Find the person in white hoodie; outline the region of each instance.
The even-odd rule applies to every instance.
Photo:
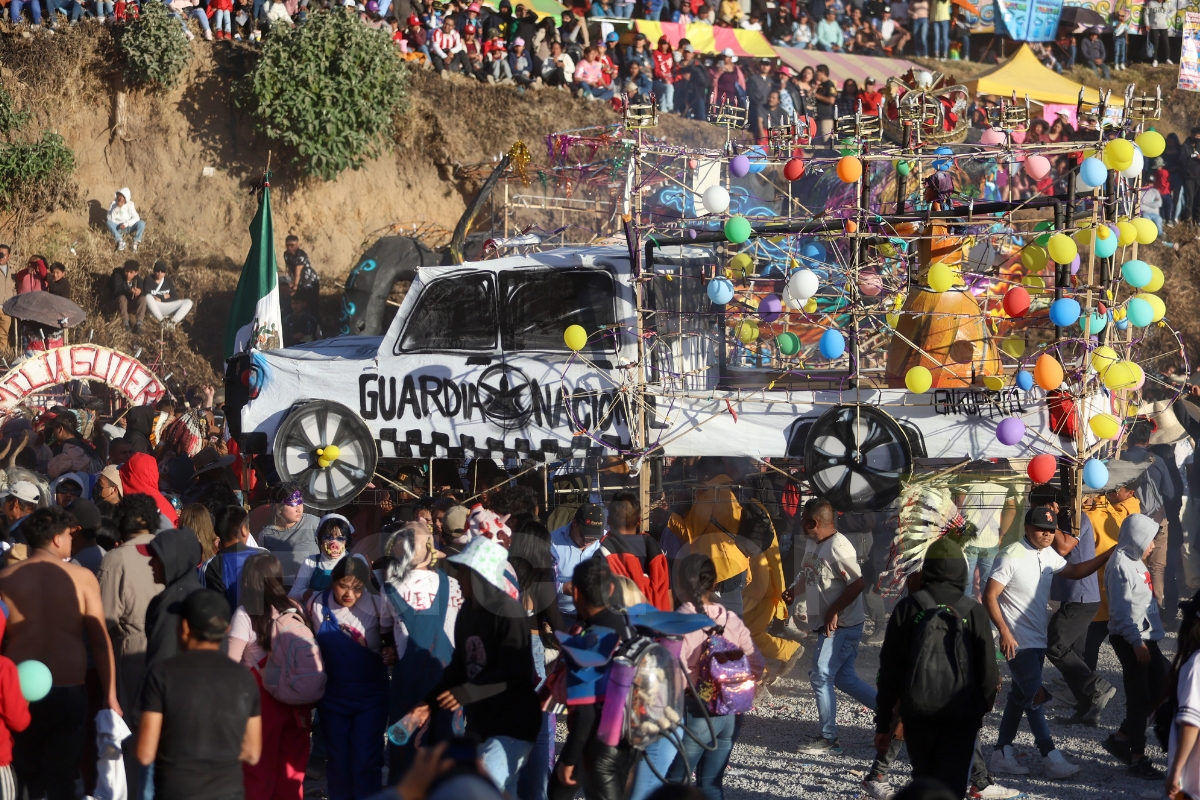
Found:
[[[1175,797],[1181,791],[1190,797],[1200,797],[1200,749],[1196,746],[1200,736],[1200,592],[1189,600],[1179,602],[1182,618],[1177,641],[1177,650],[1172,669],[1171,692],[1176,701],[1176,711],[1169,731],[1168,768],[1165,784],[1167,797]]]
[[[1145,754],[1147,720],[1165,695],[1170,667],[1158,644],[1165,636],[1153,590],[1150,573],[1144,561],[1154,549],[1154,540],[1159,531],[1159,523],[1145,514],[1132,514],[1122,522],[1117,545],[1105,571],[1105,582],[1108,596],[1110,642],[1121,664],[1126,701],[1126,713],[1120,729],[1103,742],[1104,749],[1128,766],[1130,775],[1148,780],[1161,780],[1163,775]]]
[[[132,250],[136,252],[144,235],[145,221],[141,219],[132,200],[131,193],[129,187],[123,187],[117,191],[108,211],[107,226],[116,241],[118,251],[124,251],[126,247],[125,235],[132,232],[133,238]]]

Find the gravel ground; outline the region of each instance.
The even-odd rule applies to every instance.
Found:
[[[724,783],[726,800],[752,800],[803,796],[807,798],[866,797],[860,782],[873,758],[873,714],[841,692],[838,696],[839,739],[845,752],[840,756],[797,756],[797,749],[818,733],[816,703],[808,679],[810,655],[807,651],[790,675],[771,687],[771,698],[760,697],[755,711],[746,718],[740,739],[735,745]],[[1077,799],[1088,797],[1163,798],[1162,783],[1134,779],[1101,746],[1100,742],[1119,726],[1125,714],[1119,662],[1108,643],[1101,648],[1099,666],[1104,677],[1118,689],[1096,728],[1058,724],[1053,717],[1071,712],[1049,707],[1048,716],[1055,743],[1068,760],[1083,767],[1077,775],[1063,782],[1042,778],[1039,754],[1024,719],[1014,748],[1026,757],[1032,774],[1025,776],[996,776],[997,782],[1033,797]],[[1007,668],[1000,668],[1006,683],[981,733],[985,758],[991,755],[1008,689]],[[862,644],[858,653],[859,675],[870,683],[878,670],[879,646]],[[910,770],[903,752],[888,777],[894,788],[906,785]],[[1165,758],[1149,733],[1148,753],[1160,768],[1165,770]],[[1176,648],[1173,633],[1160,644],[1165,655],[1172,659]],[[1047,661],[1043,675],[1046,686],[1061,676]]]

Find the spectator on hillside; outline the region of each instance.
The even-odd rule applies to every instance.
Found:
[[[1087,36],[1081,43],[1080,48],[1083,59],[1097,76],[1100,77],[1102,68],[1104,80],[1112,78],[1106,61],[1107,57],[1106,47],[1099,37],[1101,30],[1097,27],[1093,27],[1088,32]]]
[[[654,90],[659,102],[659,108],[661,112],[666,113],[672,111],[674,107],[674,76],[675,62],[672,48],[667,37],[663,36],[659,39],[657,48],[652,55],[653,61],[653,80]]]
[[[548,86],[557,87],[561,89],[568,87],[573,81],[576,69],[575,65],[571,57],[564,52],[561,42],[556,40],[551,43],[549,56],[542,63],[542,81]]]
[[[760,139],[764,138],[765,134],[759,126],[759,119],[763,109],[767,103],[768,95],[777,86],[772,70],[773,64],[767,59],[760,59],[746,78],[746,92],[748,97],[752,131],[755,138]]]
[[[512,50],[508,55],[508,64],[514,81],[518,86],[537,88],[541,82],[534,70],[534,63],[533,59],[526,50],[524,38],[518,37],[513,42]]]
[[[431,60],[435,69],[439,74],[443,74],[447,71],[471,75],[473,71],[461,38],[455,27],[455,20],[453,16],[447,16],[442,22],[442,27],[434,32],[429,43]]]
[[[270,30],[272,26],[277,25],[292,27],[295,23],[287,9],[286,4],[280,0],[266,0],[260,8],[259,17],[259,24],[266,30]]]
[[[685,117],[701,120],[707,120],[707,99],[711,91],[711,77],[696,55],[691,43],[681,46],[682,58],[675,71],[678,80],[675,85],[676,97],[676,110]]]
[[[625,81],[625,92],[629,97],[631,103],[650,103],[653,90],[652,82],[649,76],[644,73],[639,62],[632,62],[630,66],[629,74]]]
[[[131,329],[140,334],[147,306],[146,296],[142,290],[142,281],[139,276],[140,266],[136,260],[127,260],[123,266],[113,270],[110,280],[110,291],[115,301],[119,317],[127,331]],[[134,308],[134,323],[130,321],[130,305]]]
[[[62,297],[69,300],[71,297],[70,282],[66,277],[66,266],[60,262],[53,262],[50,267],[50,279],[47,285],[47,290],[50,294]]]
[[[590,44],[587,29],[571,12],[563,12],[562,17],[562,23],[559,29],[559,38],[567,52],[578,61],[585,58],[585,50]]]
[[[864,19],[859,25],[855,33],[854,42],[854,52],[859,55],[876,56],[882,55],[882,39],[879,33],[871,22]]]
[[[892,17],[892,11],[890,6],[885,6],[882,11],[882,18],[877,26],[882,42],[882,48],[888,56],[902,53],[911,37],[910,33]]]
[[[824,140],[831,138],[836,123],[838,92],[836,86],[829,76],[829,69],[827,65],[821,64],[816,67],[815,87],[813,96],[816,104],[816,118],[819,136]]]
[[[1171,20],[1175,14],[1175,4],[1169,4],[1164,0],[1148,0],[1144,3],[1143,10],[1145,25],[1148,30],[1147,41],[1147,49],[1153,52],[1152,66],[1157,67],[1160,59],[1169,65],[1173,64],[1168,39],[1168,31]]]
[[[625,48],[621,61],[623,74],[628,75],[630,65],[635,61],[640,64],[642,73],[648,76],[652,76],[654,63],[648,39],[645,34],[640,32],[635,35],[633,43]]]
[[[483,81],[483,67],[484,55],[482,45],[477,36],[477,30],[474,26],[468,25],[462,31],[462,43],[467,60],[471,68],[469,74]]]
[[[721,0],[717,9],[716,17],[718,25],[722,27],[739,27],[744,13],[741,4],[738,0]]]
[[[807,12],[801,11],[797,19],[792,28],[792,46],[802,49],[807,49],[814,46],[815,32],[814,33],[812,22]]]
[[[933,57],[939,59],[947,59],[949,54],[949,46],[950,24],[952,4],[950,0],[932,0],[931,18],[932,22],[934,45]]]
[[[506,47],[499,45],[491,49],[484,65],[483,77],[489,84],[510,85],[515,84],[509,62]]]
[[[0,306],[15,294],[15,284],[12,277],[15,273],[11,272],[12,266],[9,262],[11,250],[10,245],[0,245]],[[12,318],[0,311],[0,344],[9,344],[12,324]]]
[[[187,29],[187,21],[189,17],[195,18],[201,27],[204,38],[211,42],[213,38],[208,17],[204,9],[200,5],[200,0],[171,0],[167,5],[179,21],[189,41],[194,39],[194,35]]]
[[[134,238],[132,249],[136,252],[144,235],[145,223],[140,217],[132,200],[130,190],[126,188],[120,188],[117,192],[109,209],[107,219],[107,227],[117,243],[117,251],[124,251],[126,247],[125,234],[132,233]]]
[[[832,52],[842,52],[844,43],[844,33],[836,18],[836,12],[831,9],[826,11],[824,19],[817,26],[817,33],[815,46],[817,50]]]
[[[1128,9],[1122,8],[1117,13],[1117,18],[1112,31],[1114,46],[1114,70],[1125,70],[1127,63],[1127,53],[1128,35],[1132,27],[1130,22]]]
[[[858,111],[859,89],[856,81],[848,78],[844,81],[842,90],[837,97],[836,106],[836,110],[838,117],[854,115]]]
[[[610,100],[614,93],[605,86],[602,66],[599,60],[599,50],[594,46],[590,46],[584,51],[585,59],[576,65],[573,77],[575,83],[579,88],[581,96],[590,99]]]
[[[309,309],[314,313],[318,313],[320,286],[320,279],[312,265],[308,255],[299,245],[299,238],[294,235],[289,235],[285,240],[284,262],[287,274],[291,280],[289,293],[293,295],[300,294],[305,296]]]
[[[46,259],[41,255],[32,255],[25,268],[13,274],[13,280],[15,284],[15,294],[21,294],[46,290],[48,271]]]
[[[929,5],[929,0],[912,0],[908,5],[908,11],[912,36],[915,41],[915,54],[920,57],[928,57]]]
[[[407,44],[410,53],[420,52],[424,54],[427,60],[432,64],[428,42],[428,34],[417,15],[410,15],[407,20],[407,26],[402,35],[403,39]]]
[[[542,64],[550,57],[552,44],[560,40],[557,28],[552,17],[546,17],[538,25],[532,41],[531,48],[537,63]],[[572,58],[572,66],[574,61]]]
[[[173,282],[167,273],[168,269],[166,262],[158,259],[154,264],[152,277],[142,281],[142,289],[146,296],[146,306],[155,319],[163,323],[163,328],[173,328],[180,324],[193,307],[193,301],[189,299],[175,299]],[[171,315],[170,320],[163,321],[167,315]]]

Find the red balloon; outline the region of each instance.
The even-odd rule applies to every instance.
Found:
[[[1024,316],[1030,306],[1030,296],[1027,290],[1022,286],[1014,286],[1007,291],[1003,298],[1003,306],[1005,311],[1009,316],[1014,318]]]
[[[804,164],[802,160],[798,158],[793,158],[784,165],[784,177],[789,181],[794,181],[799,179],[804,173]]]
[[[1030,478],[1035,484],[1044,484],[1050,482],[1055,476],[1057,472],[1057,462],[1055,457],[1050,454],[1041,454],[1032,458],[1029,463],[1027,471]]]

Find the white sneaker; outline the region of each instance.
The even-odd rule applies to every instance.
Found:
[[[1157,67],[1158,65],[1158,63],[1157,59],[1156,59],[1152,61],[1152,67]]]
[[[977,790],[973,788],[968,795],[973,800],[977,798],[980,800],[1009,800],[1022,794],[1020,790],[1004,787],[998,784],[992,784],[985,788]]]
[[[1030,774],[1029,768],[1019,763],[1011,744],[1000,750],[994,750],[990,759],[989,767],[992,772],[1005,774],[1022,775]]]
[[[132,250],[133,252],[137,252],[139,248],[139,242],[135,240],[132,245]]]
[[[877,800],[892,800],[895,794],[894,790],[889,783],[884,780],[867,779],[863,781],[863,788],[868,796]]]
[[[1042,759],[1045,777],[1052,779],[1063,779],[1074,775],[1080,771],[1080,766],[1069,762],[1064,758],[1061,752],[1056,749],[1050,752],[1047,756]]]
[[[126,250],[126,241],[122,240],[118,242],[117,251],[120,252]]]
[[[1168,58],[1165,62],[1168,65],[1172,65],[1175,63]]]

